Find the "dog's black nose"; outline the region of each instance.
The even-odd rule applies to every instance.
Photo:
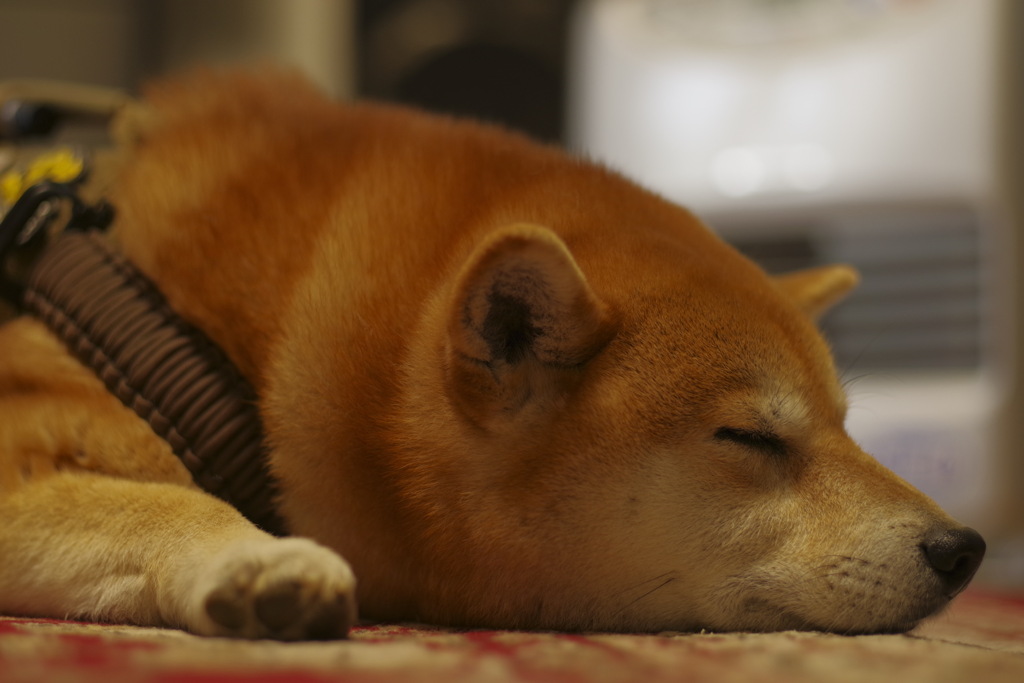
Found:
[[[980,565],[986,549],[985,541],[978,532],[970,528],[964,527],[937,532],[922,544],[927,561],[941,578],[950,597],[954,596],[966,587]]]

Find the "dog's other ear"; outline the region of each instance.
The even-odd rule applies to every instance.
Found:
[[[797,271],[779,276],[775,278],[776,283],[783,293],[798,304],[810,318],[816,319],[844,297],[859,281],[859,275],[855,269],[846,265],[829,265]]]
[[[571,387],[581,368],[607,344],[616,330],[611,312],[593,293],[567,247],[550,229],[534,225],[521,224],[494,231],[472,254],[459,273],[449,309],[448,328],[449,350],[448,388],[464,412],[481,426],[494,425],[494,420],[515,417],[531,406],[545,410]]]

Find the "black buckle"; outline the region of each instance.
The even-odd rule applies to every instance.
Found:
[[[49,181],[43,181],[28,188],[15,202],[0,221],[0,295],[17,306],[21,305],[24,287],[8,275],[8,260],[15,251],[36,244],[45,237],[49,225],[59,212],[60,203],[70,203],[70,216],[64,230],[106,229],[113,219],[113,209],[108,203],[101,201],[94,205],[88,205],[81,200],[72,184]]]

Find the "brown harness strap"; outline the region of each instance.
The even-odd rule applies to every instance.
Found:
[[[285,534],[285,526],[274,507],[276,486],[269,472],[255,392],[221,351],[202,332],[176,315],[153,284],[124,258],[113,251],[101,233],[67,231],[47,247],[33,269],[24,292],[23,306],[51,328],[79,360],[94,370],[113,394],[150,424],[153,430],[171,446],[201,488],[233,505],[258,526],[272,533]]]

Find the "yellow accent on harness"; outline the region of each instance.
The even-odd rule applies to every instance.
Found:
[[[0,175],[0,202],[7,206],[13,205],[26,189],[37,183],[46,180],[62,183],[72,182],[80,178],[84,172],[85,164],[83,158],[66,147],[36,157],[25,171],[12,170]]]

